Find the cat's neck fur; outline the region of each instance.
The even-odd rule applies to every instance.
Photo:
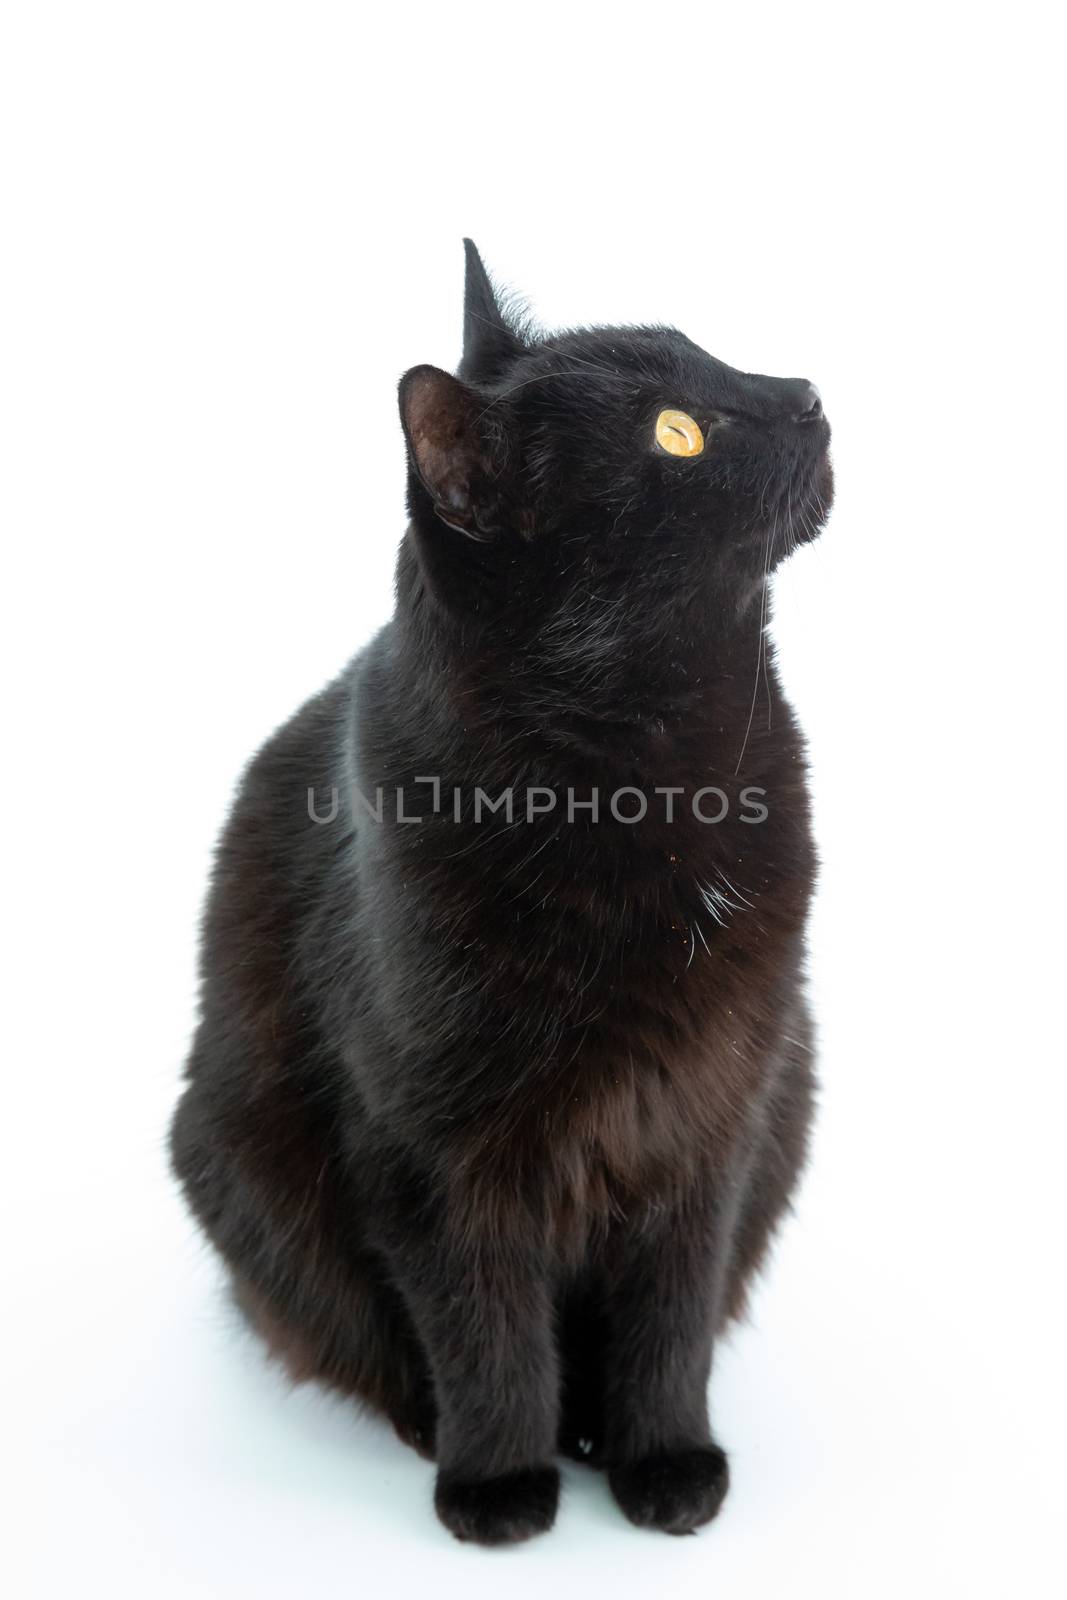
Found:
[[[771,719],[785,737],[786,755],[792,753],[792,723],[764,634],[770,619],[770,580],[752,583],[741,605],[726,596],[713,611],[675,606],[668,614],[646,601],[617,618],[608,599],[569,613],[565,632],[554,617],[502,629],[447,612],[429,591],[415,561],[402,558],[398,579],[398,610],[391,629],[395,695],[436,748],[411,755],[446,754],[457,767],[477,767],[471,781],[508,780],[531,759],[567,775],[596,765],[606,782],[621,772],[655,783],[664,771],[696,783],[714,781],[708,774],[732,775],[744,752],[746,772],[758,773],[761,741],[750,739],[754,697],[760,699],[762,726]]]

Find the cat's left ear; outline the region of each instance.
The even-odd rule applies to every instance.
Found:
[[[468,237],[464,242],[466,265],[465,275],[463,356],[457,374],[466,381],[486,384],[495,382],[526,347],[502,309],[476,246]]]
[[[499,531],[507,450],[503,422],[486,399],[445,371],[426,365],[411,369],[401,380],[399,395],[401,417],[414,475],[432,501],[434,512],[442,522],[483,543]]]

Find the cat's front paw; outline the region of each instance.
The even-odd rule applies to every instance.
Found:
[[[609,1481],[617,1502],[629,1520],[638,1526],[658,1529],[673,1534],[691,1533],[714,1518],[727,1492],[729,1477],[727,1458],[719,1446],[711,1445],[645,1458],[633,1463],[613,1467],[609,1473]]]
[[[457,1539],[488,1545],[498,1545],[519,1542],[551,1528],[556,1514],[559,1492],[559,1473],[554,1467],[540,1466],[478,1481],[460,1480],[447,1473],[439,1473],[435,1493],[435,1505],[439,1518]]]

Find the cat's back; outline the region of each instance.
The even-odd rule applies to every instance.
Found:
[[[308,1021],[304,994],[306,961],[337,892],[338,874],[350,843],[351,816],[344,799],[346,765],[359,677],[375,644],[370,644],[331,683],[309,700],[268,738],[246,767],[218,844],[204,915],[201,967],[201,1023],[198,1040],[224,1034],[238,1045],[269,1045],[274,1058],[297,1023]],[[195,1048],[189,1070],[196,1075],[199,1054]]]

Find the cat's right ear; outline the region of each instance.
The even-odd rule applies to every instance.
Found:
[[[457,370],[461,378],[470,382],[488,384],[496,381],[525,348],[522,339],[510,323],[501,307],[477,248],[471,239],[465,238],[464,243],[466,262],[465,280],[463,357]]]
[[[499,529],[507,451],[502,417],[493,414],[492,403],[450,374],[426,364],[412,369],[401,380],[399,392],[400,413],[413,474],[432,502],[434,514],[444,523],[480,543],[490,540]]]

